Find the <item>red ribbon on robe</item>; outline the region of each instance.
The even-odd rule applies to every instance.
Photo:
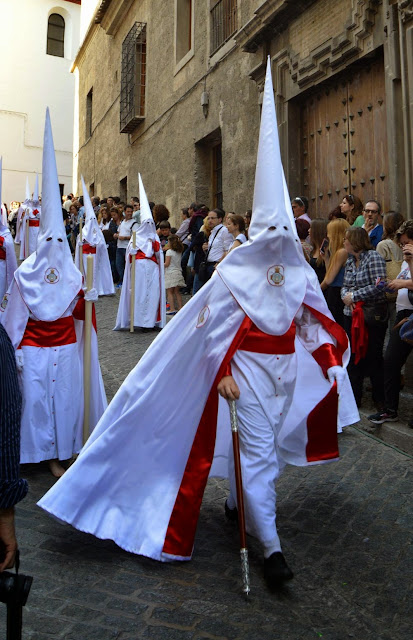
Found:
[[[29,227],[39,227],[40,223],[39,219],[29,219]]]
[[[73,316],[68,316],[50,322],[40,321],[30,318],[27,323],[22,340],[18,348],[24,346],[47,347],[56,347],[76,343],[76,334],[74,324]]]
[[[6,250],[2,248],[4,244],[4,237],[2,236],[0,236],[0,259],[2,260],[6,260]]]
[[[73,311],[73,317],[78,320],[85,321],[85,305],[84,292],[82,288],[78,294],[79,298]],[[92,323],[96,333],[97,333],[97,328],[96,317],[95,306],[93,302],[92,309]]]
[[[158,264],[156,257],[154,254],[150,257],[147,257],[143,251],[139,250],[135,256],[136,260],[145,259],[150,260]],[[130,253],[129,258],[130,263],[132,263],[132,253],[131,255]]]
[[[356,366],[362,358],[366,357],[368,345],[368,329],[365,322],[363,310],[363,301],[357,301],[352,315],[351,336],[351,340],[352,352],[355,356],[354,362]]]
[[[91,244],[85,243],[82,246],[82,251],[83,255],[87,255],[89,254],[93,255],[96,254],[96,247],[89,245]]]

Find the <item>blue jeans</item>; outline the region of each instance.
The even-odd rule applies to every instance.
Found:
[[[116,269],[118,273],[119,277],[119,283],[122,284],[123,282],[123,278],[125,267],[125,262],[126,248],[117,248],[116,251]]]
[[[204,282],[200,281],[197,273],[195,273],[193,283],[193,288],[192,295],[195,295],[200,288],[205,284]]]

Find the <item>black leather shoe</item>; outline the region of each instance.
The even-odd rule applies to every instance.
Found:
[[[280,552],[275,552],[268,558],[264,560],[264,577],[269,587],[273,589],[280,588],[283,584],[285,582],[293,578],[293,573],[288,566],[282,553]]]
[[[225,503],[225,515],[229,521],[234,522],[238,522],[238,511],[236,507],[234,509],[230,509],[228,506],[227,501]]]

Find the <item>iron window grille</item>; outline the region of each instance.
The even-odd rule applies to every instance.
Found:
[[[146,23],[136,22],[131,29],[122,44],[121,83],[120,108],[120,133],[130,133],[145,118],[146,69]]]
[[[47,54],[59,57],[64,57],[64,46],[65,24],[64,18],[58,14],[51,14],[48,19],[47,36]]]
[[[237,0],[217,0],[212,7],[210,12],[211,16],[211,55],[213,55],[224,43],[228,41],[237,30]]]

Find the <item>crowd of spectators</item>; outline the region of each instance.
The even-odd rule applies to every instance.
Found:
[[[357,196],[348,193],[326,218],[311,218],[307,197],[299,196],[293,198],[291,205],[304,256],[316,273],[329,308],[335,320],[346,330],[352,346],[352,355],[348,370],[357,404],[361,406],[364,378],[370,378],[373,401],[377,411],[368,418],[375,424],[397,420],[399,395],[403,382],[402,370],[413,345],[400,337],[400,328],[413,313],[412,257],[413,253],[413,221],[404,221],[403,216],[393,210],[383,215],[380,201],[371,198],[364,205]],[[160,242],[166,258],[168,311],[172,315],[182,306],[181,294],[195,295],[213,273],[216,265],[234,248],[247,241],[252,212],[248,210],[242,215],[194,202],[181,209],[178,228],[171,225],[169,209],[163,204],[150,202]],[[136,195],[127,203],[114,196],[101,199],[95,195],[92,204],[106,241],[114,282],[118,288],[122,286],[126,249],[134,228],[140,224],[140,204]],[[83,199],[69,194],[62,202],[68,240],[73,251],[84,219]],[[177,274],[178,260],[181,266],[181,274]],[[413,419],[408,424],[413,427]]]

